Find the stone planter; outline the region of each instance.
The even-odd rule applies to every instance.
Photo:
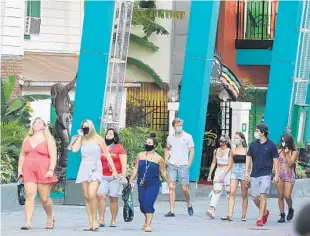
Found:
[[[17,195],[17,183],[14,183],[10,184],[1,184],[1,212],[6,211],[16,211],[20,210],[23,206],[19,205]]]
[[[294,186],[293,193],[292,192],[293,197],[310,197],[310,179],[297,179]],[[278,196],[278,192],[276,186],[273,184],[272,183],[269,195],[270,198],[277,198]]]

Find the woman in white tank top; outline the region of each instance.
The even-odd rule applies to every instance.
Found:
[[[226,190],[227,196],[229,196],[230,190],[230,185],[231,165],[231,161],[232,156],[230,148],[227,147],[230,145],[230,140],[228,136],[222,135],[219,140],[220,148],[214,150],[213,159],[208,177],[208,181],[211,181],[211,176],[214,170],[215,166],[217,166],[214,177],[213,182],[213,190],[210,194],[212,197],[210,202],[210,206],[206,213],[211,219],[215,219],[215,213],[217,205],[221,196],[224,185]]]

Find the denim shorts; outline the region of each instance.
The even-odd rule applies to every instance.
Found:
[[[169,164],[167,169],[169,180],[175,182],[178,180],[181,184],[182,185],[189,185],[189,167],[187,166],[177,166]]]
[[[232,170],[231,179],[238,180],[245,180],[245,164],[241,163],[235,163],[233,166]]]
[[[111,197],[119,197],[121,194],[121,187],[122,185],[119,179],[115,179],[111,176],[103,176],[98,190],[98,194],[107,195]]]
[[[262,194],[267,194],[268,196],[271,182],[271,175],[267,175],[265,176],[255,177],[251,177],[251,195],[254,197],[259,196]]]

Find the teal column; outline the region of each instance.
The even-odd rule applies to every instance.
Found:
[[[294,74],[295,65],[299,35],[298,28],[300,23],[302,6],[302,1],[281,1],[279,3],[277,19],[275,31],[275,38],[273,46],[267,95],[265,115],[265,122],[269,127],[270,134],[269,136],[275,143],[279,142],[281,136],[285,131],[288,124],[288,119],[290,100],[292,88],[292,81]]]
[[[76,135],[82,121],[86,119],[93,121],[97,131],[99,131],[101,124],[101,118],[103,110],[105,93],[105,89],[107,78],[108,62],[111,40],[112,29],[114,14],[114,1],[99,1],[85,0],[83,31],[82,37],[79,61],[78,76],[76,87],[75,102],[72,129],[72,135]],[[81,159],[80,154],[74,154],[69,151],[67,171],[67,179],[76,179],[77,173]]]
[[[210,86],[210,82],[214,52],[215,43],[218,21],[220,1],[212,0],[208,1],[192,1],[191,7],[187,41],[185,54],[185,58],[182,82],[181,91],[179,112],[178,117],[184,120],[184,130],[192,135],[195,143],[195,157],[190,172],[190,180],[195,181],[199,180],[201,160],[203,147],[203,142]]]
[[[308,116],[307,119],[306,134],[306,139],[310,141],[310,112],[308,112],[307,115]],[[310,83],[308,83],[307,96],[306,104],[310,106]],[[308,78],[310,81],[310,75],[309,73],[309,78]]]

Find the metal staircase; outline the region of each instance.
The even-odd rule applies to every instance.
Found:
[[[109,70],[107,82],[106,87],[105,107],[102,122],[102,127],[105,131],[109,128],[114,128],[117,130],[119,130],[122,107],[122,105],[125,99],[125,85],[126,65],[129,45],[131,26],[132,17],[134,1],[132,0],[115,0],[115,8],[114,27],[112,35],[112,44],[110,48],[109,63]]]
[[[288,125],[288,129],[291,130],[292,122],[292,117],[293,109],[294,105],[305,105],[307,97],[307,90],[310,83],[310,0],[303,0],[302,13],[300,25],[299,30],[299,36],[297,52],[293,82],[291,97],[289,114]]]

